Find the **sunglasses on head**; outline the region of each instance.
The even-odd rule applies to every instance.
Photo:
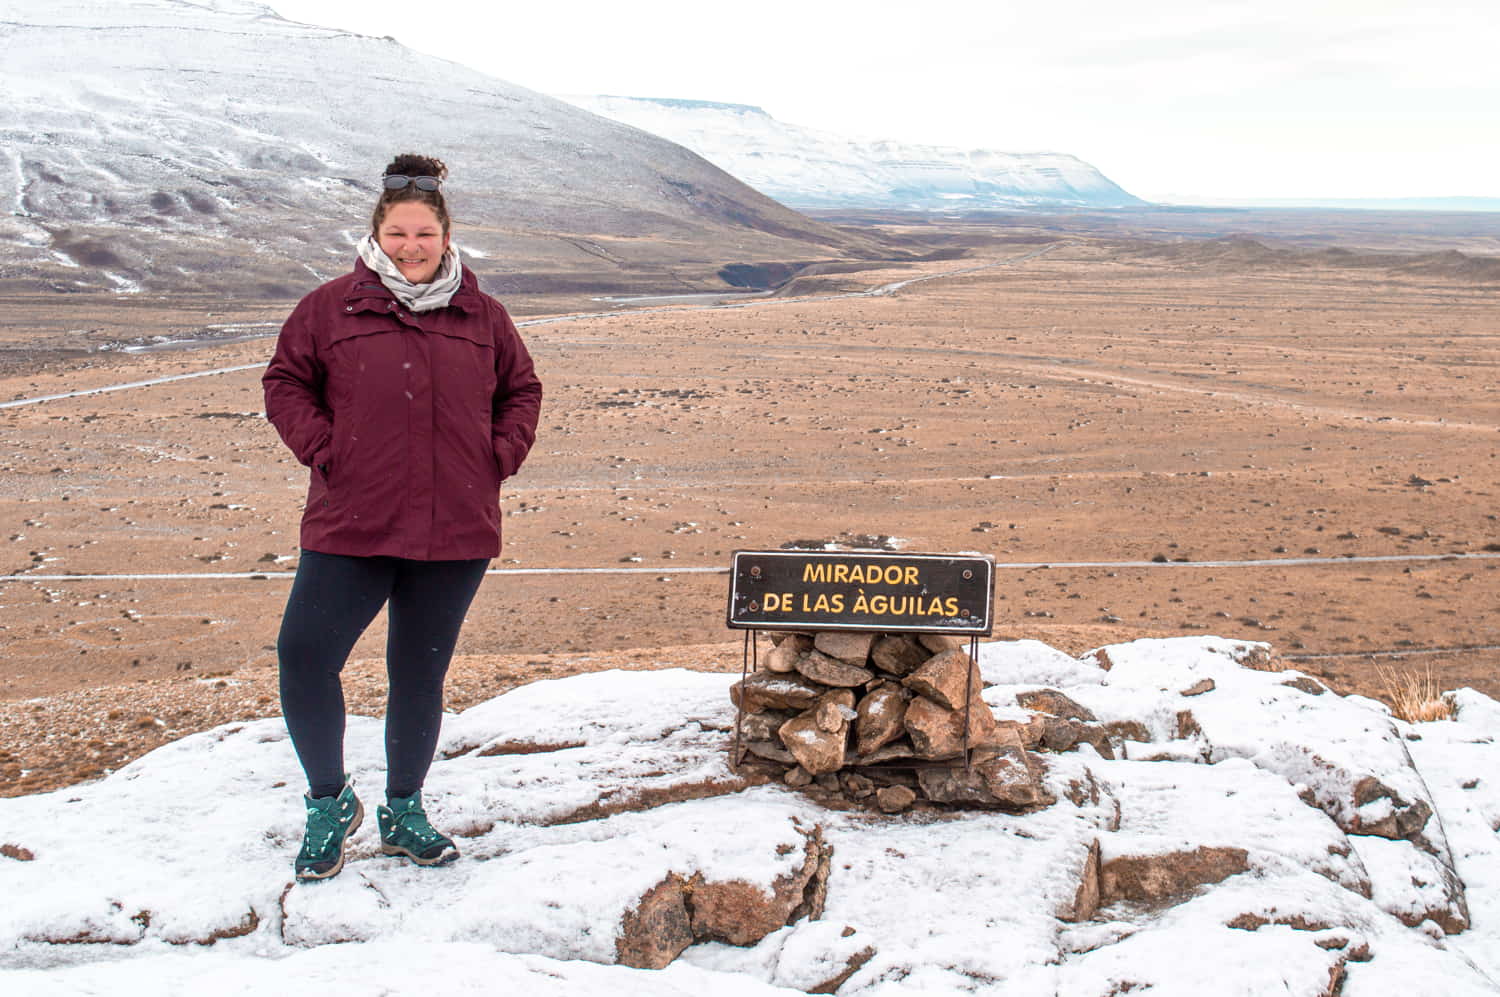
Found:
[[[386,190],[400,190],[409,185],[415,186],[418,190],[431,192],[439,189],[440,181],[437,177],[423,176],[410,177],[403,175],[386,175],[383,179],[383,185]]]

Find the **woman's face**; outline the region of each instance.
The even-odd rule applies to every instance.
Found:
[[[436,214],[429,205],[416,201],[403,201],[391,205],[387,210],[377,232],[377,240],[381,249],[395,264],[405,279],[414,284],[431,283],[438,272],[449,241]]]

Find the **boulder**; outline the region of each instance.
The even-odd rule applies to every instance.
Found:
[[[1040,745],[1048,750],[1058,752],[1073,750],[1080,743],[1088,743],[1105,759],[1114,759],[1115,755],[1107,735],[1101,726],[1076,720],[1048,717],[1044,720]]]
[[[917,757],[930,760],[938,760],[956,757],[964,753],[965,710],[948,709],[921,695],[909,703],[903,720]],[[968,711],[969,747],[985,744],[994,738],[997,727],[991,708],[976,696]]]
[[[903,680],[903,685],[949,709],[956,709],[971,699],[979,702],[984,683],[977,666],[963,649],[950,649],[934,656]]]
[[[1079,874],[1079,885],[1070,902],[1064,905],[1056,914],[1059,920],[1071,923],[1083,922],[1092,919],[1098,908],[1100,899],[1100,884],[1101,850],[1098,839],[1093,839],[1086,853]]]
[[[1249,869],[1248,854],[1246,849],[1235,847],[1201,846],[1190,850],[1166,852],[1137,856],[1122,856],[1105,861],[1100,868],[1101,901],[1106,905],[1122,900],[1146,904],[1159,904],[1180,901],[1198,887],[1219,882]]]
[[[824,690],[798,675],[782,675],[770,672],[758,671],[730,687],[730,699],[738,707],[748,713],[759,713],[769,709],[804,709],[814,703]]]
[[[1073,719],[1092,722],[1097,719],[1094,713],[1061,692],[1053,689],[1042,689],[1017,694],[1017,703],[1027,709],[1066,719]]]
[[[1151,732],[1142,721],[1131,719],[1114,720],[1104,723],[1103,728],[1107,735],[1118,740],[1148,743],[1153,740]]]
[[[875,793],[875,785],[871,779],[859,773],[846,771],[842,775],[840,780],[843,791],[853,799],[863,799],[867,798]]]
[[[856,749],[858,754],[867,755],[901,737],[905,732],[904,719],[910,694],[898,686],[884,684],[863,697],[857,706],[856,733]]]
[[[814,639],[814,647],[824,654],[850,664],[863,666],[869,658],[872,646],[880,635],[869,632],[845,631],[822,631],[817,633]]]
[[[810,709],[788,721],[780,728],[779,735],[781,742],[807,772],[815,776],[837,772],[845,763],[850,722],[854,712],[846,702],[852,702],[852,694],[847,690],[835,690],[826,694]]]
[[[1356,780],[1352,790],[1353,807],[1348,816],[1348,825],[1345,829],[1348,833],[1375,836],[1391,839],[1415,840],[1423,833],[1433,810],[1428,801],[1418,798],[1408,802],[1398,792],[1371,775]]]
[[[1051,805],[1056,800],[1043,784],[1042,766],[1016,742],[1000,746],[985,748],[978,752],[969,769],[961,765],[918,769],[917,777],[923,794],[934,802],[1022,810]]]
[[[769,671],[780,673],[789,673],[795,671],[796,661],[802,654],[811,649],[812,643],[810,639],[800,635],[793,635],[790,639],[785,640],[773,647],[761,660],[762,667]]]
[[[864,685],[874,678],[874,673],[865,668],[842,661],[815,649],[800,656],[796,662],[796,670],[806,678],[826,686],[851,687]]]
[[[876,641],[871,650],[871,660],[879,668],[898,677],[906,676],[926,662],[931,655],[916,638],[908,635],[887,635]]]
[[[851,764],[863,766],[875,765],[891,761],[916,758],[915,749],[907,738],[903,737],[887,745],[867,754],[862,754],[849,760]]]
[[[875,793],[876,802],[879,809],[888,814],[901,812],[909,808],[917,800],[917,793],[908,787],[900,785],[885,786]]]
[[[1043,714],[1034,714],[1024,723],[1012,720],[997,721],[997,725],[1000,730],[1013,732],[1027,749],[1035,749],[1041,746],[1048,724],[1053,718]]]
[[[767,740],[752,740],[743,743],[744,750],[753,756],[787,765],[795,765],[797,761],[796,757],[786,750],[779,741]]]
[[[705,881],[698,874],[691,884],[691,910],[690,921],[692,936],[699,941],[718,941],[741,946],[753,945],[772,932],[785,926],[802,916],[816,917],[821,915],[820,896],[826,893],[832,850],[824,841],[821,826],[816,826],[804,833],[803,860],[799,867],[773,881],[769,893],[759,886],[743,880],[720,882]]]
[[[918,634],[916,639],[926,650],[935,655],[951,650],[968,648],[970,642],[968,638],[962,638],[950,635],[940,634]]]
[[[1380,837],[1354,836],[1350,840],[1369,874],[1372,887],[1371,897],[1378,906],[1411,928],[1431,919],[1447,934],[1456,934],[1470,928],[1470,917],[1464,884],[1445,855],[1441,857],[1429,853],[1411,842]]]
[[[638,969],[664,969],[695,940],[686,906],[683,880],[675,874],[671,874],[642,896],[637,906],[624,915],[615,943],[616,959],[619,964]]]
[[[746,713],[739,718],[740,739],[747,741],[768,741],[773,739],[781,726],[795,715],[794,712],[783,710],[767,710],[757,713]]]

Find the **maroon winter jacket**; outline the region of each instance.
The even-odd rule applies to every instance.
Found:
[[[266,414],[299,461],[313,469],[301,531],[301,548],[332,554],[438,560],[490,558],[500,552],[499,486],[521,467],[534,441],[542,393],[531,359],[504,307],[481,291],[468,268],[448,307],[417,313],[405,309],[361,260],[352,273],[325,284],[302,299],[284,325],[263,382]]]

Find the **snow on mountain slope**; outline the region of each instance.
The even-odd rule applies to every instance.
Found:
[[[1075,156],[1056,153],[1012,153],[904,144],[892,141],[863,142],[782,122],[755,106],[687,100],[600,96],[564,96],[578,106],[678,142],[784,204],[796,207],[878,208],[966,210],[1041,207],[1126,207],[1144,204]]]
[[[414,150],[440,155],[452,169],[448,190],[462,242],[475,245],[502,271],[505,258],[539,252],[535,240],[551,240],[561,252],[597,265],[610,248],[563,246],[563,236],[666,240],[712,267],[723,247],[742,245],[740,260],[825,255],[850,247],[850,236],[785,209],[677,145],[458,65],[410,51],[391,40],[289,22],[261,4],[236,0],[10,0],[0,12],[0,83],[7,94],[0,127],[0,281],[12,290],[236,288],[247,293],[285,294],[347,268],[352,241],[366,228],[380,170],[395,152]]]

